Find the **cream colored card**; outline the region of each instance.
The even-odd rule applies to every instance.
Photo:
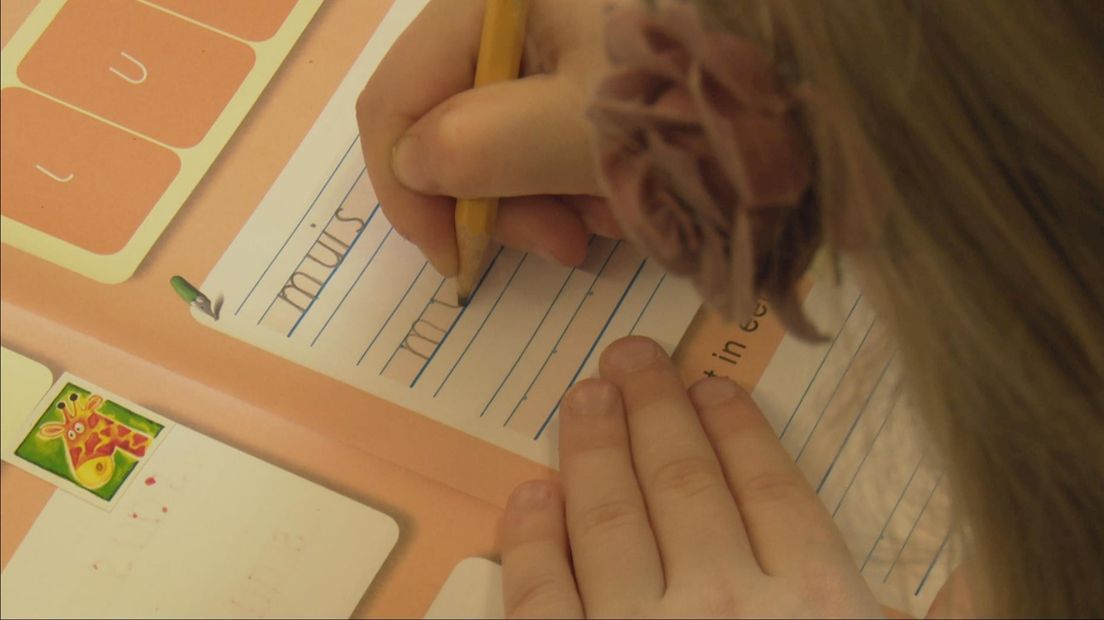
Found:
[[[134,482],[159,446],[164,442],[174,425],[171,421],[69,374],[65,373],[42,397],[23,421],[12,442],[4,447],[4,460],[102,509],[111,510]]]
[[[142,456],[142,465],[114,495],[110,512],[81,496],[87,489],[54,493],[0,575],[0,616],[63,618],[72,617],[349,617],[397,541],[398,527],[393,519],[376,510],[321,487],[177,424],[158,447]],[[103,389],[66,374],[58,386],[78,385],[110,402],[125,404],[133,413],[152,414]],[[97,402],[95,409],[109,417],[118,413]],[[12,402],[6,380],[3,388],[5,404]],[[37,423],[38,409],[31,409],[28,416]],[[20,412],[5,406],[5,418]],[[59,476],[42,476],[57,484]],[[86,394],[78,402],[89,404]]]
[[[90,2],[41,0],[0,54],[0,96],[3,100],[3,195],[0,204],[0,238],[8,244],[99,281],[116,284],[129,278],[225,146],[320,6],[322,0],[273,0],[263,3],[190,3],[179,0]]]
[[[51,371],[43,365],[20,354],[5,348],[0,348],[0,437],[2,441],[0,452],[5,453],[14,449],[17,436],[22,429],[24,421],[47,392],[54,381]]]
[[[500,565],[484,558],[472,557],[463,560],[457,564],[436,596],[425,616],[426,619],[465,618],[503,618],[505,614],[503,604],[501,569]]]

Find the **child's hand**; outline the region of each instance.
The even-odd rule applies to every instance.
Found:
[[[619,231],[599,194],[589,124],[583,115],[592,84],[606,67],[601,34],[602,3],[597,0],[534,0],[530,11],[522,79],[472,90],[472,84],[481,28],[483,0],[433,0],[401,36],[376,71],[358,100],[357,113],[367,170],[386,215],[398,233],[417,244],[443,275],[456,274],[456,252],[452,197],[512,197],[501,202],[496,235],[504,244],[573,265],[583,261],[590,232],[619,237]]]
[[[748,395],[728,380],[709,377],[686,391],[664,351],[650,340],[633,336],[608,347],[601,360],[601,379],[584,381],[570,390],[561,407],[560,443],[562,494],[552,482],[529,482],[511,496],[502,527],[505,604],[508,616],[584,617],[829,616],[880,616],[882,612],[857,570],[834,523]]]

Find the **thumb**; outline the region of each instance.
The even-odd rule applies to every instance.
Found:
[[[539,74],[519,80],[493,84],[465,91],[445,100],[416,122],[396,144],[392,154],[392,166],[397,179],[409,189],[425,194],[467,198],[520,196],[546,194],[599,194],[589,124],[583,114],[583,95],[578,88],[557,75]]]

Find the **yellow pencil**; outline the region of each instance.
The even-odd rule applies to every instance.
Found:
[[[519,71],[530,0],[487,0],[483,21],[474,82],[475,87],[516,78]],[[456,233],[458,248],[458,264],[457,287],[459,305],[466,305],[482,269],[487,248],[493,234],[498,205],[498,197],[458,199],[455,212]]]

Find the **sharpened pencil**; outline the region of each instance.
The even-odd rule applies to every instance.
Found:
[[[515,79],[519,72],[530,0],[487,0],[483,21],[474,82],[475,87]],[[482,270],[486,255],[493,236],[498,206],[498,197],[463,199],[457,199],[455,218],[458,258],[457,290],[459,305],[466,305]]]

